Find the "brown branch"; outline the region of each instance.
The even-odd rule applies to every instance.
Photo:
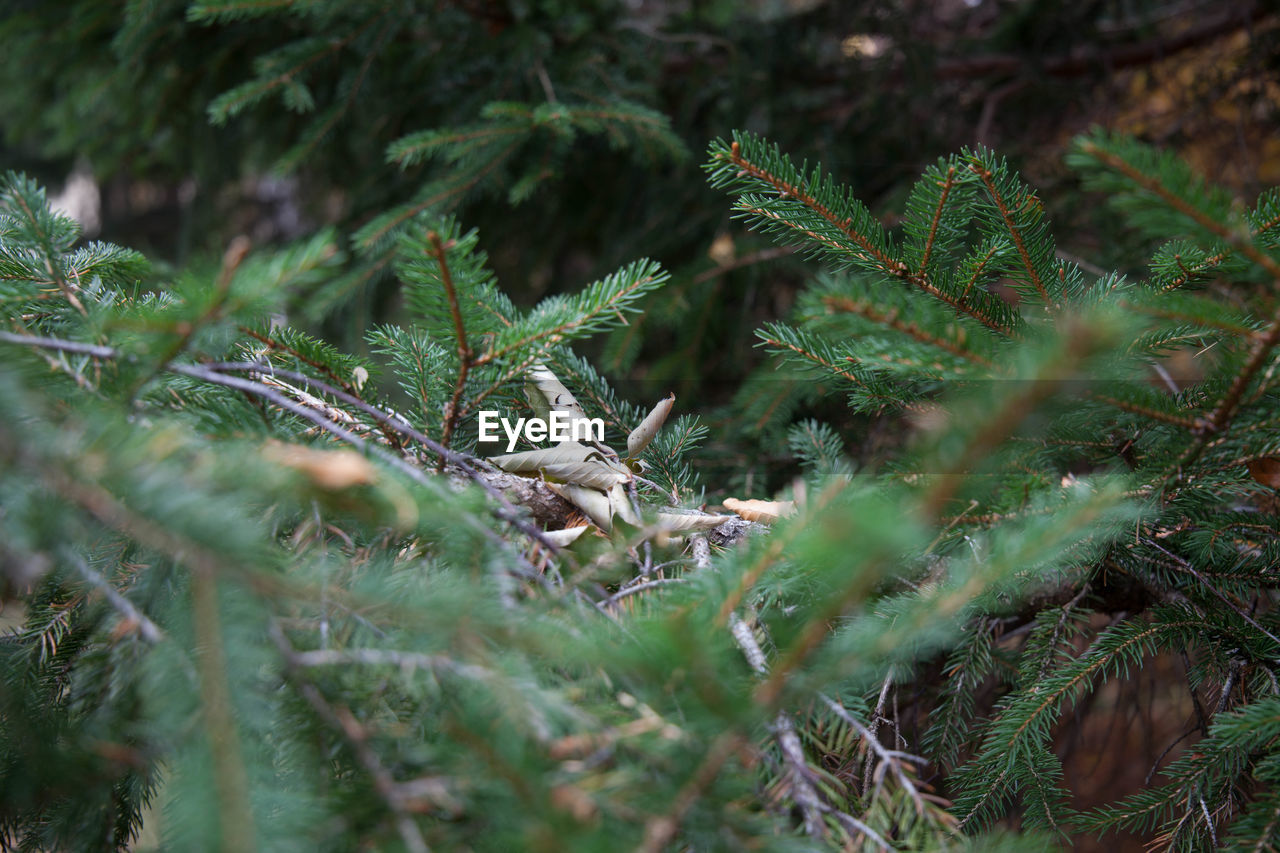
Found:
[[[445,411],[445,419],[442,432],[441,445],[448,448],[459,414],[459,408],[467,377],[472,366],[473,354],[468,344],[466,332],[458,301],[456,289],[447,260],[446,250],[452,247],[452,240],[449,246],[445,245],[436,231],[432,230],[426,235],[431,244],[430,254],[434,257],[439,269],[442,283],[447,296],[456,339],[459,368],[452,395]],[[438,463],[442,470],[445,461],[443,455]]]
[[[780,246],[760,250],[718,265],[699,274],[693,279],[693,283],[699,284],[727,273],[733,270],[782,257],[794,253],[796,248],[789,246]]]
[[[1050,307],[1055,306],[1031,259],[1029,250],[1019,228],[1014,224],[1013,219],[1005,200],[998,191],[993,179],[993,173],[977,163],[971,163],[969,169],[981,179],[997,208],[1012,239],[1030,279],[1046,305]],[[1024,203],[1032,201],[1029,197]]]
[[[1124,411],[1183,428],[1193,430],[1197,428],[1199,422],[1190,418],[1181,417],[1144,406],[1095,393],[1088,393],[1091,398]]]

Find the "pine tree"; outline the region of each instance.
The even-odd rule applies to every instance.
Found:
[[[837,180],[747,133],[712,145],[706,170],[746,222],[807,253],[818,269],[790,319],[758,332],[809,397],[899,418],[905,433],[892,458],[873,468],[851,463],[848,436],[817,420],[793,423],[787,437],[804,475],[762,522],[702,510],[696,445],[707,433],[686,402],[624,401],[572,345],[625,324],[667,280],[659,265],[638,259],[585,288],[521,309],[505,296],[472,232],[434,212],[414,214],[389,248],[408,320],[368,331],[369,357],[351,355],[277,320],[289,284],[343,263],[330,234],[274,255],[232,244],[219,268],[165,276],[134,252],[78,238],[30,179],[10,173],[0,190],[0,410],[0,563],[4,600],[21,602],[20,623],[0,643],[0,843],[10,849],[126,849],[142,828],[175,849],[978,849],[1038,850],[1081,834],[1133,827],[1175,850],[1275,845],[1274,746],[1276,619],[1269,605],[1276,551],[1276,284],[1280,195],[1243,210],[1176,160],[1101,131],[1078,140],[1072,164],[1145,235],[1164,240],[1144,280],[1088,274],[1058,257],[1041,201],[1002,158],[980,148],[937,161],[913,188],[899,228],[887,229]],[[1066,711],[1161,652],[1184,656],[1202,714],[1198,739],[1134,795],[1090,811],[1073,806],[1054,736]],[[482,406],[514,416],[553,411],[605,420],[605,439],[483,457],[476,420]]]

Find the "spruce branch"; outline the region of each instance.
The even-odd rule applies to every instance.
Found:
[[[54,283],[67,301],[82,315],[87,316],[87,311],[77,295],[76,291],[61,269],[61,253],[56,250],[55,239],[45,221],[50,215],[45,207],[43,190],[37,191],[35,185],[11,173],[6,177],[7,189],[5,194],[22,212],[41,250],[42,259],[50,280]],[[40,210],[32,206],[33,201],[40,205]]]
[[[1011,329],[935,285],[925,272],[915,273],[893,255],[877,236],[854,227],[856,222],[874,222],[861,206],[853,201],[850,215],[842,216],[817,196],[820,190],[824,196],[838,192],[822,183],[816,171],[813,180],[807,180],[774,151],[774,156],[792,178],[787,178],[745,154],[741,142],[736,138],[726,149],[713,147],[713,166],[718,161],[726,171],[713,175],[713,185],[730,186],[747,176],[770,188],[780,200],[788,200],[814,214],[828,233],[821,233],[805,226],[799,217],[790,217],[765,205],[765,199],[743,194],[738,208],[774,222],[777,227],[789,229],[839,254],[859,260],[889,278],[903,280],[922,292],[948,305],[958,313],[976,321],[1005,337],[1013,334]],[[735,176],[726,172],[733,167],[738,168]]]
[[[773,730],[788,773],[794,798],[801,812],[806,833],[816,840],[827,836],[821,816],[823,805],[816,790],[793,722],[788,712],[780,710],[774,718]],[[767,657],[755,639],[753,631],[734,611],[729,614],[728,627],[731,634],[750,666],[761,676],[768,675]],[[709,546],[705,537],[700,534],[694,534],[691,546],[695,567],[704,570],[711,570]]]
[[[1088,392],[1089,398],[1129,413],[1165,423],[1191,431],[1197,430],[1199,422],[1193,418],[1182,417],[1134,402],[1095,392]]]
[[[278,375],[297,382],[304,383],[355,408],[388,430],[414,440],[439,457],[442,462],[453,466],[488,494],[500,506],[500,517],[553,554],[559,554],[562,550],[541,531],[524,519],[521,513],[492,482],[495,478],[477,469],[477,464],[487,464],[478,458],[446,447],[409,425],[401,418],[368,403],[351,393],[304,374],[260,362],[225,362],[205,365],[207,369],[217,371],[248,372],[266,376]]]
[[[876,262],[887,275],[898,276],[906,272],[905,267],[890,255],[871,237],[854,229],[851,217],[839,218],[832,209],[822,203],[802,184],[789,182],[774,174],[762,165],[751,161],[743,156],[740,144],[736,139],[731,145],[726,159],[746,174],[767,184],[782,198],[792,198],[814,212],[833,227],[864,253],[863,257]],[[827,244],[841,250],[841,245],[826,239]],[[812,237],[822,240],[817,234],[809,233]]]
[[[1263,269],[1273,281],[1280,281],[1280,262],[1259,248],[1247,232],[1241,232],[1190,201],[1182,194],[1172,190],[1155,170],[1155,165],[1137,162],[1137,155],[1125,156],[1101,144],[1095,139],[1086,138],[1077,143],[1081,153],[1122,176],[1134,185],[1154,195],[1170,208],[1204,230],[1216,236]],[[1151,165],[1145,170],[1141,165]]]
[[[399,785],[369,743],[368,733],[348,708],[330,703],[315,685],[305,679],[303,672],[308,665],[306,658],[294,648],[277,623],[271,622],[269,633],[298,692],[324,722],[341,734],[350,746],[357,760],[373,781],[375,789],[395,818],[394,824],[406,849],[414,853],[429,853],[429,848],[409,809],[403,786]]]
[[[714,782],[729,759],[745,745],[746,737],[731,729],[719,735],[712,743],[692,775],[678,791],[669,809],[663,814],[649,818],[646,822],[643,841],[636,849],[636,853],[663,853],[674,840],[685,818]]]
[[[987,359],[953,341],[934,334],[914,323],[901,321],[895,311],[883,312],[868,302],[855,300],[841,296],[824,296],[821,301],[825,306],[836,311],[851,313],[904,334],[922,343],[938,348],[991,372],[998,372],[996,365]]]
[[[981,180],[996,208],[1013,242],[1029,280],[1035,288],[1046,307],[1053,308],[1058,307],[1057,303],[1050,295],[1029,249],[1023,227],[1014,220],[1029,206],[1039,205],[1039,201],[1033,196],[1014,199],[1019,209],[1014,211],[998,186],[993,173],[979,158],[975,157],[971,161],[968,168]]]
[[[336,423],[310,407],[294,401],[261,383],[221,374],[218,369],[246,370],[270,375],[273,369],[270,365],[229,363],[212,366],[200,366],[170,363],[166,371],[235,389],[264,399],[283,410],[307,420],[324,431],[380,459],[408,476],[417,483],[437,492],[439,488],[429,476],[416,467]],[[0,341],[65,351],[80,352],[104,358],[116,358],[117,351],[108,347],[96,347],[53,339],[0,332]],[[511,554],[527,577],[542,578],[542,574],[523,556],[511,550],[510,544],[497,533],[470,517],[467,523],[483,536]],[[552,553],[559,553],[561,549],[543,534],[522,520],[509,502],[499,499],[505,518]],[[364,403],[352,395],[326,384],[323,390],[359,408],[397,431],[402,431],[408,427]],[[414,430],[410,435],[429,448],[437,447],[442,459],[450,457],[478,484],[482,479],[467,463],[467,457],[456,455]],[[295,378],[315,383],[319,381],[291,372]],[[496,497],[491,487],[485,490]]]
[[[340,386],[350,394],[353,390],[346,380],[336,374],[330,366],[310,356],[284,341],[243,325],[238,327],[240,332],[253,338],[272,350],[285,353],[328,377],[332,382]],[[270,365],[265,365],[269,372],[280,370]]]

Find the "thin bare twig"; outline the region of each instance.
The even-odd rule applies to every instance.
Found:
[[[1274,642],[1280,647],[1280,639],[1260,624],[1215,586],[1186,559],[1169,551],[1151,538],[1142,540],[1147,544],[1159,550],[1189,572],[1206,588],[1242,619]]]
[[[40,336],[15,334],[10,332],[0,331],[0,341],[17,344],[32,346],[64,352],[87,355],[98,358],[117,358],[119,354],[111,347],[88,344]]]
[[[821,816],[825,806],[814,785],[811,772],[804,757],[803,748],[795,729],[793,721],[787,711],[779,711],[774,719],[773,730],[790,777],[792,794],[802,814],[806,833],[812,838],[821,840],[826,834],[826,827]],[[730,612],[728,624],[733,638],[751,667],[762,676],[768,673],[767,658],[755,638],[753,631],[735,612]],[[691,538],[695,567],[710,569],[709,546],[703,534],[697,534]]]
[[[80,555],[68,552],[67,559],[82,577],[102,593],[109,603],[128,621],[135,625],[139,634],[148,642],[156,643],[164,638],[164,632],[150,619],[138,609],[108,581],[100,574],[94,571]]]
[[[211,370],[259,373],[263,375],[277,375],[296,382],[302,382],[349,405],[353,406],[385,427],[416,441],[460,471],[498,503],[501,508],[500,518],[510,524],[554,554],[560,554],[563,550],[540,530],[521,517],[521,512],[473,466],[475,462],[484,463],[479,458],[445,447],[398,418],[331,384],[307,375],[261,362],[221,362],[203,366]]]

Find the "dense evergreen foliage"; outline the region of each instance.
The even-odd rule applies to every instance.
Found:
[[[1101,128],[1075,138],[1065,162],[1046,166],[1036,147],[1060,130],[1045,85],[1085,89],[1107,73],[1218,44],[1250,23],[1229,62],[1185,86],[1217,93],[1207,114],[1267,116],[1277,21],[1245,3],[1175,27],[1169,5],[754,2],[86,2],[18,5],[0,21],[0,161],[21,167],[0,179],[0,850],[1037,850],[1091,843],[1184,850],[1280,848],[1276,733],[1280,621],[1274,608],[1280,508],[1280,190],[1240,201],[1259,173],[1220,187],[1173,153]],[[162,197],[157,222],[99,242],[50,205],[42,179],[86,155],[110,194]],[[602,440],[481,442],[481,412],[603,421]],[[290,216],[245,217],[237,205],[263,185],[281,188]]]
[[[568,344],[621,323],[665,278],[653,263],[638,260],[574,295],[551,297],[526,312],[504,297],[469,232],[421,213],[394,250],[411,320],[369,332],[376,359],[356,358],[269,319],[286,287],[341,257],[324,238],[278,256],[229,251],[220,271],[140,289],[141,256],[78,237],[29,179],[11,173],[3,191],[4,350],[3,499],[5,594],[26,601],[24,624],[3,641],[3,840],[20,849],[124,847],[148,812],[170,847],[349,849],[366,844],[481,849],[764,846],[955,847],[1013,811],[1028,830],[1062,836],[1121,827],[1156,834],[1172,849],[1272,845],[1276,620],[1269,604],[1276,551],[1275,461],[1276,195],[1242,211],[1173,158],[1099,132],[1078,141],[1072,163],[1143,231],[1168,237],[1144,280],[1088,275],[1057,257],[1041,201],[995,154],[977,149],[941,160],[915,184],[900,228],[886,231],[836,180],[746,133],[712,145],[706,169],[747,221],[812,254],[819,272],[789,320],[758,333],[819,393],[859,410],[902,409],[918,424],[898,455],[878,470],[853,471],[838,433],[815,421],[795,425],[790,442],[808,472],[793,515],[746,528],[721,516],[691,527],[665,506],[693,501],[694,422],[669,424],[631,467],[609,461],[607,448],[515,478],[473,455],[476,407],[575,406],[610,423],[610,445],[640,423],[642,410],[618,398]],[[1203,703],[1200,740],[1130,797],[1090,811],[1073,808],[1054,746],[1055,725],[1074,704],[1162,652],[1184,655]],[[545,477],[569,500],[559,524],[528,514],[508,480],[543,489]],[[618,477],[632,497],[600,518],[585,495]],[[380,373],[414,400],[414,411],[395,412],[378,390]],[[1187,352],[1200,375],[1175,381],[1166,366]],[[1044,839],[1027,834],[1005,840],[1036,850]]]

